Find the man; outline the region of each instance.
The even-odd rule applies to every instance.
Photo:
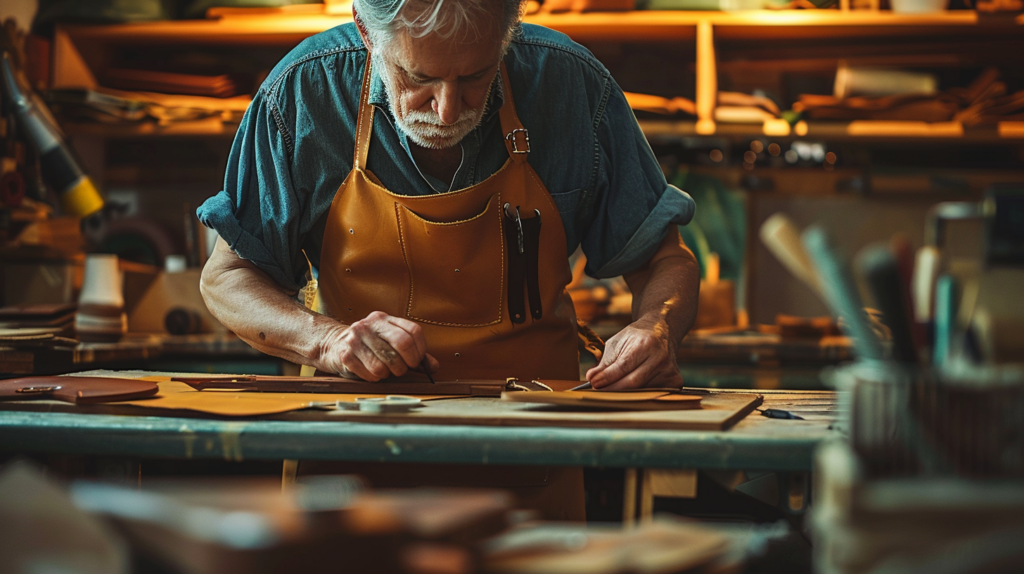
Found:
[[[257,349],[326,372],[376,381],[423,367],[443,378],[578,378],[575,315],[564,288],[570,279],[566,256],[582,243],[590,276],[624,276],[634,295],[634,322],[609,340],[601,363],[585,374],[597,390],[680,385],[675,349],[695,317],[699,275],[693,255],[681,243],[675,225],[688,223],[695,207],[688,195],[668,185],[618,86],[597,59],[565,36],[540,27],[520,24],[522,0],[355,0],[354,21],[305,40],[272,71],[251,104],[235,138],[223,190],[202,205],[198,216],[221,237],[202,275],[202,293],[213,315]],[[324,315],[307,310],[295,297],[310,263],[318,275]]]

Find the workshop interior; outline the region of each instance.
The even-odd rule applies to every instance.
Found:
[[[1023,572],[1024,542],[1024,4],[1019,0],[355,0],[50,0],[1,0],[0,42],[0,573],[124,574],[149,573],[641,574],[702,573],[934,574]]]

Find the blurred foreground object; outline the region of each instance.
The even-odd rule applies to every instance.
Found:
[[[39,468],[26,462],[16,461],[5,466],[0,474],[0,572],[11,573],[62,572],[80,574],[127,574],[129,570],[127,551],[116,536],[100,520],[77,509],[61,487],[47,479]]]
[[[1024,485],[1019,481],[970,481],[948,477],[889,478],[869,479],[862,462],[850,445],[838,442],[820,447],[816,457],[814,504],[811,511],[810,529],[814,543],[815,570],[823,574],[912,573],[944,574],[948,573],[1017,572],[1024,556]]]
[[[470,549],[484,538],[505,530],[510,499],[502,492],[478,490],[448,490],[364,491],[361,480],[348,476],[325,476],[306,479],[282,491],[280,482],[260,479],[209,479],[148,482],[141,490],[97,483],[77,482],[70,487],[73,500],[82,509],[109,517],[136,549],[162,563],[185,572],[228,574],[235,572],[375,572],[471,572],[476,559]]]
[[[681,572],[703,567],[713,568],[712,564],[723,558],[729,547],[725,536],[702,527],[677,520],[657,519],[625,532],[619,527],[583,527],[558,523],[526,525],[494,539],[485,548],[484,571],[490,574],[503,573],[558,574],[580,572],[595,574],[645,574]]]

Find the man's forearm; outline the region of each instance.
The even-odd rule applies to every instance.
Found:
[[[294,293],[287,292],[262,271],[233,253],[224,241],[219,239],[213,254],[203,271],[201,289],[205,301],[212,314],[223,324],[256,349],[295,363],[322,366],[320,361],[325,342],[338,335],[344,326],[334,319],[308,310],[296,300]]]
[[[700,276],[699,267],[691,251],[682,244],[677,231],[673,229],[663,240],[655,255],[647,265],[623,276],[634,295],[632,309],[635,326],[654,330],[656,334],[665,336],[673,351],[692,326],[696,317]]]

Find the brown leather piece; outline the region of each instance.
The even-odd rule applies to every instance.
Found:
[[[21,400],[48,399],[80,404],[87,404],[139,399],[156,395],[158,391],[158,384],[151,381],[96,377],[63,377],[50,376],[11,379],[0,381],[0,400]]]

